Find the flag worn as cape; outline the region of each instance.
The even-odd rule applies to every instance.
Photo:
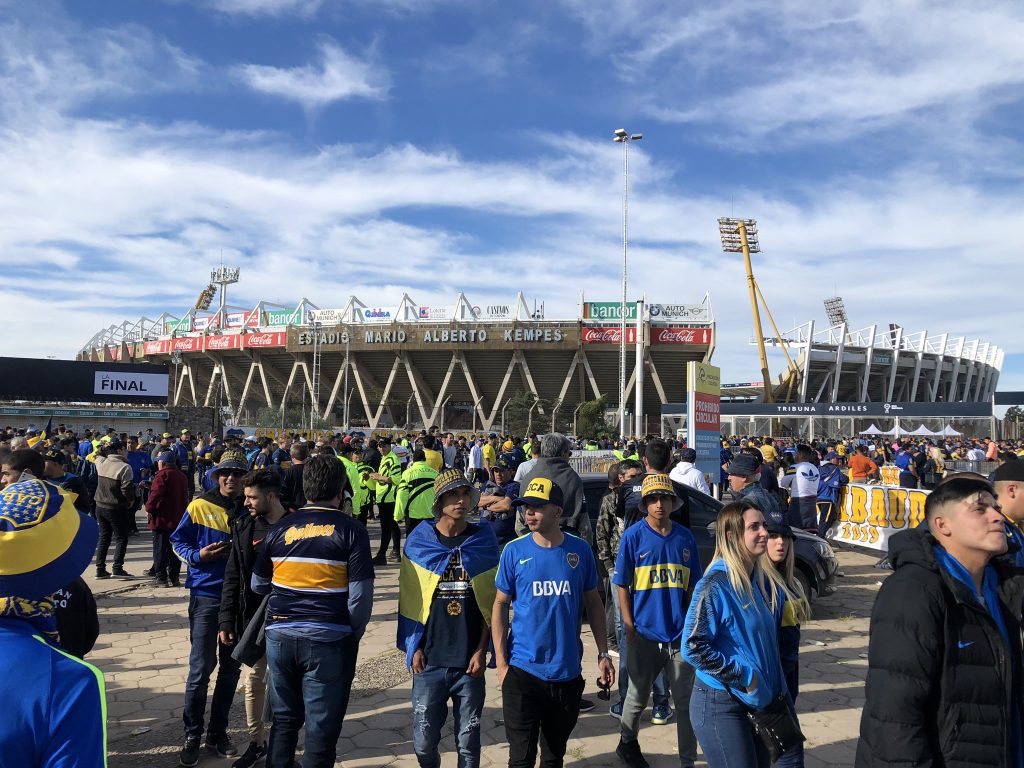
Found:
[[[426,521],[414,529],[406,541],[400,569],[397,647],[407,652],[407,666],[411,667],[414,654],[423,638],[434,594],[454,550],[438,541],[433,522]],[[462,564],[469,576],[475,599],[486,624],[490,626],[492,609],[496,594],[495,581],[500,550],[491,526],[486,520],[476,524],[481,529],[461,544]]]

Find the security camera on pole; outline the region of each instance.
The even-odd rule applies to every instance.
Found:
[[[619,128],[614,131],[613,141],[623,144],[623,250],[622,283],[620,314],[620,358],[619,381],[619,414],[620,436],[625,439],[628,435],[626,417],[625,397],[626,393],[626,348],[627,284],[628,222],[628,150],[629,142],[641,140],[644,134],[629,134],[625,129]]]

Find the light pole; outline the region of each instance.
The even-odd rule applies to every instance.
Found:
[[[626,323],[627,283],[628,227],[628,146],[631,141],[637,141],[643,139],[643,134],[629,134],[623,127],[614,131],[613,140],[623,145],[623,235],[622,284],[620,314],[620,356],[619,379],[619,411],[620,435],[624,440],[627,435],[627,429],[625,403],[626,383]]]
[[[171,352],[170,360],[175,366],[174,388],[173,397],[173,405],[178,406],[179,375],[178,373],[180,364],[182,363],[182,355],[180,350],[176,349]]]

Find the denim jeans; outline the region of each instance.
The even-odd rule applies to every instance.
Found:
[[[318,642],[306,638],[290,636],[271,630],[266,633],[267,662],[270,674],[269,687],[272,712],[272,725],[268,748],[267,768],[288,768],[292,766],[300,729],[305,725],[306,730],[303,768],[333,768],[336,757],[337,742],[341,732],[355,672],[358,644],[350,634],[334,642]]]
[[[770,756],[751,726],[742,704],[726,692],[710,688],[697,678],[694,683],[689,709],[691,723],[709,768],[770,768]]]
[[[449,698],[453,703],[454,730],[458,759],[458,768],[478,768],[480,760],[480,723],[485,697],[485,682],[483,676],[475,677],[466,674],[465,669],[434,666],[427,666],[423,671],[413,676],[412,702],[413,706],[413,744],[420,768],[440,768],[441,760],[438,745],[447,715]]]
[[[625,635],[625,630],[621,618],[621,614],[616,591],[614,600],[615,612],[615,623],[619,647],[618,683],[619,695],[619,702],[624,703],[627,695],[629,684],[628,666],[627,662],[628,656],[628,642]],[[654,708],[669,708],[669,694],[667,681],[664,674],[659,674],[654,682],[652,700]],[[614,584],[612,589],[617,589]]]
[[[215,666],[220,665],[211,705],[208,735],[217,736],[225,733],[228,723],[230,709],[240,673],[240,663],[231,658],[232,648],[218,643],[218,636],[220,599],[201,595],[192,590],[189,602],[189,615],[191,648],[189,660],[189,670],[186,682],[183,718],[186,737],[197,738],[202,737],[209,681]]]

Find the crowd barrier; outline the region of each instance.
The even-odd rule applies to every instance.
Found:
[[[998,467],[998,462],[992,461],[947,460],[943,462],[947,472],[957,473],[962,472],[971,472],[979,474],[986,477]]]
[[[585,450],[574,450],[569,460],[571,467],[579,474],[597,473],[606,474],[611,467],[619,461],[614,451],[608,450],[589,451]]]

